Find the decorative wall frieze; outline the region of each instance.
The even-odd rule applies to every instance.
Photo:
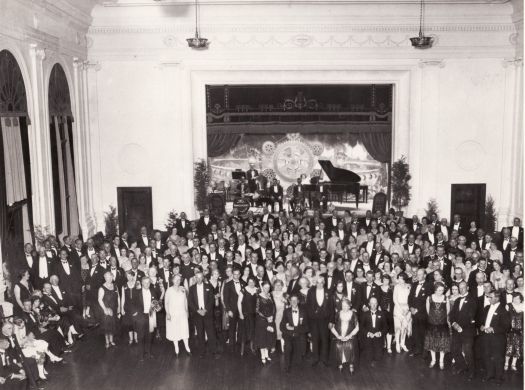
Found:
[[[361,33],[410,33],[417,32],[417,24],[368,24],[364,25],[348,24],[282,24],[252,24],[248,25],[230,24],[203,24],[202,28],[206,33],[231,32],[253,33],[276,32],[303,33],[338,32]],[[194,27],[190,25],[176,25],[142,24],[140,25],[125,25],[91,26],[87,32],[92,35],[107,34],[148,34],[161,34],[184,33],[192,32]],[[476,23],[466,24],[462,23],[452,24],[431,24],[425,27],[425,31],[429,33],[434,32],[515,32],[515,24],[510,23]]]

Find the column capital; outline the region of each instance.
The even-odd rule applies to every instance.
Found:
[[[39,44],[35,43],[31,43],[30,46],[30,55],[41,61],[44,61],[46,57],[46,52],[45,48],[41,47]]]
[[[101,70],[101,64],[98,62],[91,62],[87,60],[85,61],[83,61],[83,69],[88,70],[93,70],[97,72]]]

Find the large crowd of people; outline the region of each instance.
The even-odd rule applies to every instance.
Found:
[[[151,358],[151,345],[163,337],[173,343],[174,352],[217,358],[226,353],[253,354],[266,366],[281,352],[284,356],[283,370],[288,372],[298,364],[324,365],[354,373],[363,361],[373,365],[387,354],[402,354],[427,359],[429,369],[451,370],[452,374],[502,383],[505,371],[518,371],[523,361],[523,229],[519,218],[495,235],[456,215],[451,222],[437,216],[405,218],[392,210],[387,214],[367,212],[361,218],[346,210],[320,215],[318,211],[272,213],[265,209],[261,214],[238,215],[237,211],[217,217],[205,210],[199,220],[189,221],[183,211],[169,232],[149,231],[144,226],[137,237],[129,237],[127,232],[105,239],[98,236],[87,239],[49,236],[36,250],[29,242],[18,262],[19,274],[12,274],[8,299],[12,304],[12,313],[3,305],[3,324],[0,336],[1,382],[26,379],[30,388],[43,388],[47,374],[46,364],[58,363],[90,327],[98,327],[104,335],[105,348],[110,349],[118,343],[140,348],[142,360]],[[94,342],[97,332],[91,332],[85,337]]]

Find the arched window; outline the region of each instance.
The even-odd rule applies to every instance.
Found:
[[[76,236],[80,233],[77,197],[75,181],[73,135],[72,128],[73,119],[71,111],[71,105],[69,89],[65,73],[61,65],[57,64],[52,67],[48,93],[50,125],[51,154],[53,177],[55,220],[55,228],[57,235],[61,236],[65,235]]]
[[[24,242],[31,242],[32,221],[31,188],[31,178],[28,134],[27,127],[29,122],[28,117],[26,91],[21,71],[15,58],[9,51],[3,49],[0,53],[0,237],[2,245],[2,254],[8,265],[10,271],[26,266],[22,255]]]

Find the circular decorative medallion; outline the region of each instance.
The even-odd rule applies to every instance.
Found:
[[[313,167],[314,159],[313,153],[309,146],[299,141],[285,141],[277,146],[273,158],[274,168],[277,173],[288,180],[294,180],[304,174],[309,175]]]
[[[320,142],[316,142],[311,145],[311,147],[312,151],[315,156],[321,156],[324,150],[324,146]]]
[[[273,180],[276,176],[276,174],[274,170],[270,168],[269,168],[262,170],[262,176],[266,177],[269,180]]]
[[[275,150],[275,144],[271,141],[265,141],[262,146],[262,150],[264,154],[269,155],[273,154]]]

